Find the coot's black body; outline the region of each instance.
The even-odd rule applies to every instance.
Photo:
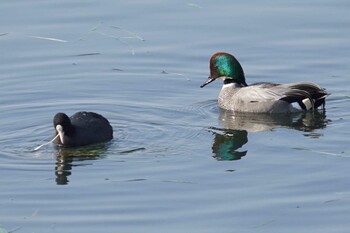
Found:
[[[74,147],[81,146],[103,142],[110,141],[113,137],[113,130],[108,120],[101,115],[93,112],[78,112],[70,117],[63,113],[58,113],[55,115],[53,123],[56,130],[56,134],[60,134],[54,142],[56,144],[67,147]]]

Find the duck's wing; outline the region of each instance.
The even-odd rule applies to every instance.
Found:
[[[281,100],[290,103],[298,103],[302,110],[306,110],[315,109],[320,106],[325,104],[325,97],[327,96],[327,92],[317,84],[306,82],[301,82],[297,83],[287,84],[263,83],[256,83],[247,87],[241,88],[237,93],[240,98],[250,102],[265,102],[276,101]]]
[[[279,84],[271,83],[255,83],[251,85],[248,85],[250,86],[240,88],[238,92],[237,90],[237,95],[239,98],[248,102],[264,102],[275,101],[279,100],[284,97],[284,93],[289,90]]]
[[[311,104],[311,106],[306,106],[306,110],[313,109],[315,109],[322,105],[323,109],[325,105],[325,99],[328,94],[324,88],[322,88],[317,84],[309,82],[297,82],[299,83],[285,84],[283,85],[286,86],[291,90],[286,93],[286,98],[285,96],[283,100],[287,101],[287,102],[291,101],[300,103],[301,102],[305,103],[305,99],[306,99],[310,100]]]

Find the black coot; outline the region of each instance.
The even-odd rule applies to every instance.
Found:
[[[56,144],[67,147],[73,147],[87,145],[96,143],[110,141],[113,137],[113,130],[108,120],[101,115],[93,112],[78,112],[70,117],[63,113],[57,113],[55,116],[53,121],[56,132],[60,136],[53,142]]]

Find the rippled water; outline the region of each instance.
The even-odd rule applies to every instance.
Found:
[[[202,1],[198,2],[135,1],[127,2],[91,1],[6,1],[2,3],[0,35],[1,52],[0,61],[0,131],[0,231],[31,232],[314,232],[347,232],[350,227],[350,192],[348,174],[350,167],[349,136],[350,99],[348,78],[350,59],[349,3],[345,1],[269,2]],[[331,93],[328,99],[325,112],[273,116],[269,115],[235,114],[218,109],[216,99],[222,84],[217,81],[203,89],[198,88],[208,77],[208,60],[215,51],[226,51],[234,54],[242,64],[249,83],[261,81],[294,82],[305,80],[317,82]],[[108,143],[73,149],[64,149],[49,145],[33,152],[35,147],[53,138],[52,117],[58,112],[65,112],[70,115],[82,110],[98,112],[109,119],[114,129],[114,139]]]

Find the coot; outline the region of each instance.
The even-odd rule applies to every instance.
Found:
[[[54,140],[54,143],[65,147],[72,147],[81,146],[103,142],[110,141],[113,137],[113,130],[108,120],[101,115],[93,112],[78,112],[73,115],[69,117],[64,113],[57,113],[55,116],[53,121],[56,132],[59,136]]]

